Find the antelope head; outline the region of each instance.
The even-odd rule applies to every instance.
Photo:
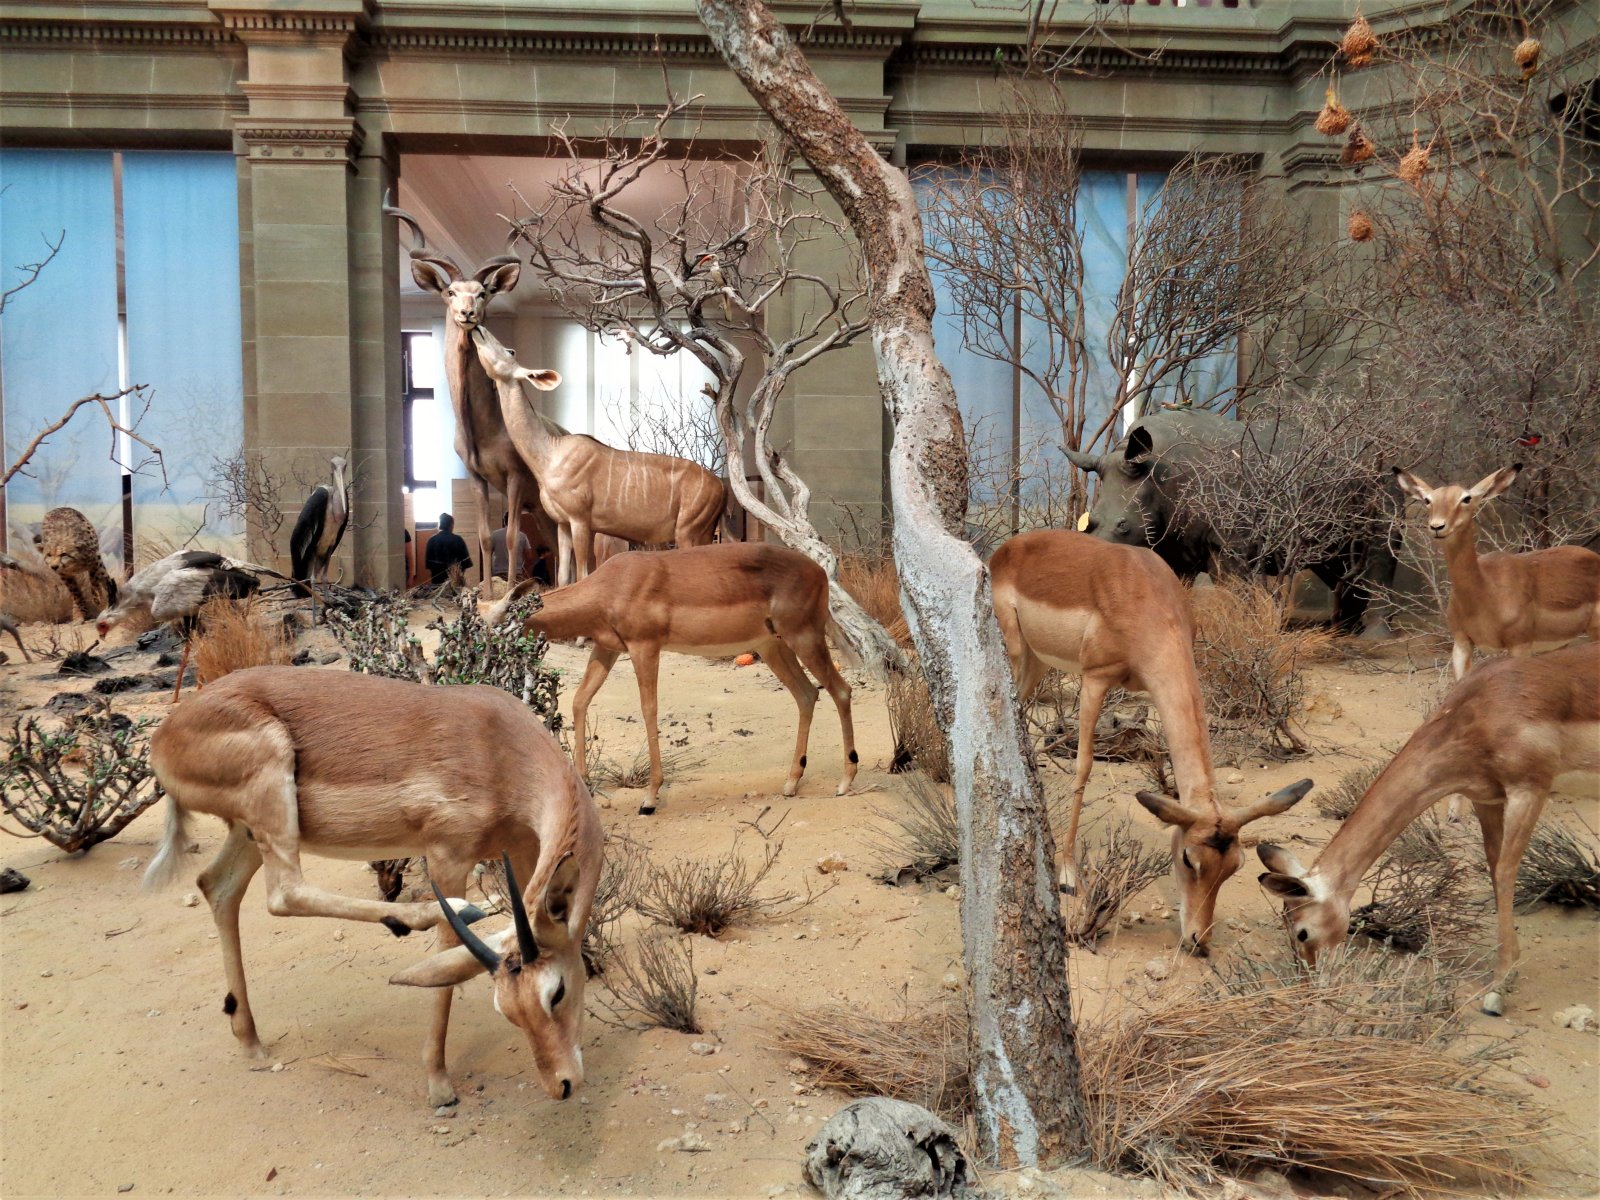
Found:
[[[520,276],[520,260],[514,256],[502,255],[489,259],[469,278],[451,258],[430,252],[420,225],[415,218],[404,210],[389,204],[386,195],[383,212],[404,222],[412,234],[413,244],[409,251],[414,279],[420,288],[440,294],[445,300],[449,320],[462,329],[471,330],[481,326],[489,303],[495,295],[513,290]]]
[[[1488,475],[1470,488],[1452,484],[1433,487],[1420,478],[1398,467],[1394,468],[1395,481],[1403,493],[1427,504],[1429,530],[1436,539],[1446,539],[1465,528],[1470,528],[1478,509],[1489,500],[1503,493],[1515,480],[1523,465],[1518,463]]]
[[[1314,966],[1319,954],[1331,951],[1343,943],[1348,935],[1350,912],[1350,896],[1338,896],[1312,871],[1308,872],[1290,853],[1275,845],[1264,843],[1257,847],[1258,855],[1268,870],[1259,876],[1259,881],[1266,890],[1284,901],[1283,918],[1296,954],[1308,966]]]
[[[1257,819],[1286,812],[1312,789],[1313,783],[1308,778],[1281,789],[1246,807],[1234,809],[1215,804],[1205,808],[1192,808],[1170,798],[1145,791],[1135,795],[1141,805],[1172,828],[1172,873],[1180,895],[1181,947],[1198,958],[1208,956],[1217,897],[1223,883],[1237,871],[1244,860],[1239,835],[1243,826]]]
[[[491,975],[494,1008],[525,1034],[543,1088],[553,1100],[565,1100],[574,1094],[584,1081],[581,1036],[586,976],[580,951],[587,914],[575,912],[581,872],[577,859],[569,852],[556,866],[530,917],[508,856],[503,858],[514,928],[490,940],[507,943],[514,929],[514,945],[497,949],[475,934],[435,886],[434,890],[446,919],[463,945],[438,954],[392,977],[390,983],[411,986],[452,986],[483,970]]]

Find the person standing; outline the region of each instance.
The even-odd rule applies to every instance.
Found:
[[[427,542],[425,550],[425,568],[429,573],[431,585],[439,585],[448,582],[460,587],[464,571],[472,566],[472,561],[465,541],[454,532],[454,519],[452,514],[442,513],[439,520],[439,529]]]

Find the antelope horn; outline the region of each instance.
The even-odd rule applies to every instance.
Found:
[[[449,904],[436,882],[430,881],[434,893],[448,923],[460,941],[485,968],[491,975],[497,971],[501,961],[500,956],[472,931],[461,916]]]
[[[503,851],[502,856],[509,892],[508,899],[512,909],[520,954],[524,965],[531,965],[540,955],[523,901],[521,891],[508,855]]]

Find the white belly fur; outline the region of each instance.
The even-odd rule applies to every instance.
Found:
[[[732,657],[754,649],[757,643],[753,640],[713,645],[666,645],[662,648],[671,653],[711,658],[719,658]]]

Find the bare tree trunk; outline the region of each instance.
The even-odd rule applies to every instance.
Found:
[[[962,917],[972,1023],[972,1053],[979,1131],[985,1154],[1003,1164],[1031,1165],[1078,1152],[1085,1146],[1082,1098],[1051,843],[1038,783],[1025,752],[1011,674],[993,613],[987,570],[960,535],[966,509],[968,464],[964,435],[949,375],[934,352],[931,323],[934,304],[915,199],[906,175],[886,163],[843,113],[763,0],[697,0],[698,11],[718,50],[755,99],[792,141],[841,206],[860,243],[869,273],[872,328],[880,385],[896,429],[889,462],[896,557],[908,618],[941,724],[948,732],[962,830]]]

